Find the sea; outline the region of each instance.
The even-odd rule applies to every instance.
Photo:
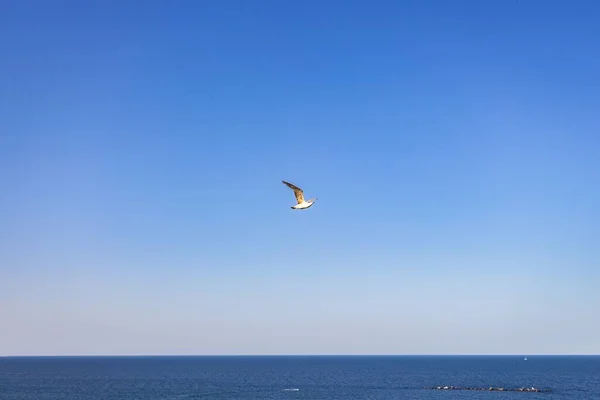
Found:
[[[0,357],[0,400],[175,400],[192,399],[215,400],[336,400],[457,399],[548,399],[583,400],[600,399],[600,356],[521,356],[185,356],[111,357]],[[534,387],[545,392],[519,391],[517,389]],[[492,387],[506,390],[488,390]]]

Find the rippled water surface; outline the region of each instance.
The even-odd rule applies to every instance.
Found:
[[[207,399],[249,400],[268,399],[342,399],[346,400],[361,399],[381,400],[388,399],[600,399],[600,357],[530,356],[526,362],[522,356],[400,356],[396,357],[90,357],[0,358],[0,400],[51,400]],[[450,391],[428,390],[424,388],[439,385],[470,387],[502,387],[506,388],[531,387],[551,389],[552,393],[494,392],[486,391]]]

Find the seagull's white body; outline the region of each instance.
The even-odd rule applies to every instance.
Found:
[[[305,201],[305,202],[297,204],[297,205],[290,207],[293,209],[305,209],[311,207],[314,203],[315,202],[310,202],[310,203]]]
[[[309,199],[308,201],[305,201],[302,189],[301,189],[294,185],[285,181],[281,181],[293,190],[297,201],[297,205],[291,206],[292,209],[299,210],[310,208],[318,198]]]

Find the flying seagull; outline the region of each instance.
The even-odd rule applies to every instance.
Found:
[[[305,201],[302,189],[288,182],[284,181],[282,181],[283,183],[293,190],[297,201],[297,204],[291,207],[291,208],[296,210],[301,209],[306,209],[312,206],[317,199],[316,197],[308,200],[309,201]]]

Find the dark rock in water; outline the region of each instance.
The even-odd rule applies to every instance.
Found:
[[[425,389],[430,390],[465,390],[488,391],[492,391],[515,392],[528,392],[545,393],[549,393],[553,391],[550,389],[543,389],[532,387],[507,388],[501,387],[469,387],[447,386],[435,386],[433,387],[425,387]]]

